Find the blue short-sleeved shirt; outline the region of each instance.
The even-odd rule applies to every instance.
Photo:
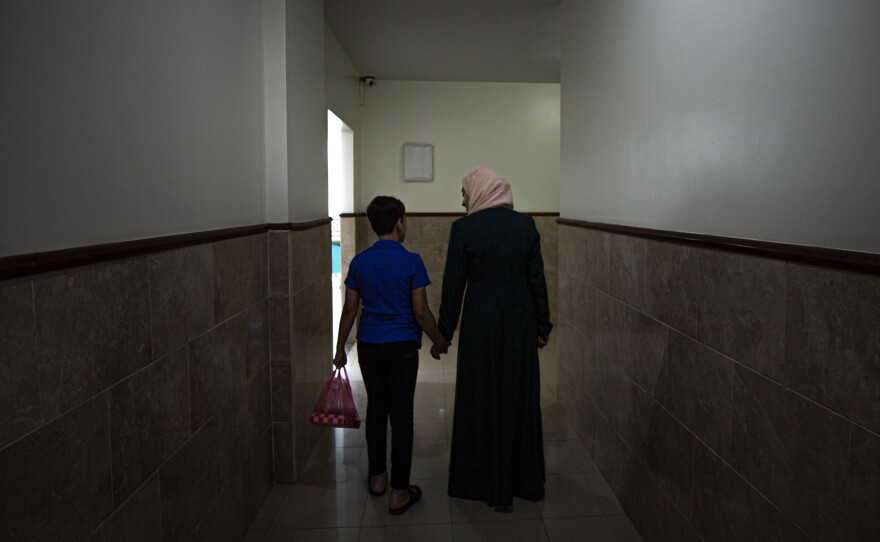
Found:
[[[412,290],[431,284],[420,255],[407,251],[399,242],[388,240],[379,240],[371,247],[355,256],[350,265],[345,283],[346,287],[358,293],[362,303],[362,311],[356,339],[367,343],[388,343],[414,340],[421,343],[422,331],[413,317]]]

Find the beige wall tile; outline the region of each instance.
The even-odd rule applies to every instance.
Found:
[[[604,232],[577,228],[574,234],[575,244],[585,247],[585,259],[581,273],[585,276],[588,284],[602,291],[610,293],[610,251],[612,235]]]
[[[152,359],[158,359],[206,332],[215,324],[214,313],[213,247],[209,244],[193,246],[152,255],[148,257],[150,298],[150,309],[152,329]]]
[[[263,504],[273,487],[273,465],[272,432],[271,427],[267,427],[255,446],[247,452],[244,465],[242,470],[244,502],[242,508],[244,514],[245,526],[252,525]]]
[[[558,385],[557,393],[560,405],[567,416],[574,420],[577,416],[577,404],[579,396],[585,393],[582,384],[584,376],[583,351],[579,333],[568,324],[560,324],[555,328],[554,332],[557,343]]]
[[[871,513],[861,505],[878,492],[871,460],[880,446],[874,421],[880,418],[875,390],[880,389],[874,353],[880,351],[880,291],[876,277],[653,241],[643,241],[586,229],[561,226],[558,243],[559,351],[559,396],[576,429],[636,525],[669,540],[694,540],[693,524],[704,537],[721,540],[804,540],[808,537],[839,541],[860,539],[876,530]],[[570,384],[575,372],[573,349],[582,348],[582,385]],[[644,276],[644,305],[639,305],[639,268]],[[687,449],[696,445],[696,456]]]
[[[290,298],[286,297],[269,297],[270,325],[270,356],[272,360],[289,360],[291,356],[290,343],[292,331],[290,321],[291,313]]]
[[[211,421],[205,425],[159,469],[159,479],[162,503],[162,539],[168,541],[192,539],[201,520],[209,511],[222,486],[220,467],[219,440],[218,423]]]
[[[44,418],[55,420],[0,451],[0,466],[4,473],[21,472],[28,476],[28,484],[7,476],[0,484],[12,483],[20,497],[15,506],[0,507],[16,517],[0,516],[0,535],[48,539],[68,536],[77,539],[110,540],[125,532],[125,539],[181,539],[209,532],[211,523],[233,529],[224,518],[230,517],[243,529],[258,506],[271,483],[268,270],[267,235],[263,234],[37,276],[31,281],[2,283],[0,293],[4,329],[16,331],[16,342],[0,334],[0,359],[3,370],[14,369],[8,381],[27,382],[20,366],[28,336],[33,340],[33,366],[44,382]],[[18,386],[11,409],[27,402],[26,389]],[[7,438],[8,425],[0,422],[0,437]],[[13,323],[28,320],[31,330],[17,327]],[[73,516],[63,502],[78,504]],[[161,502],[153,490],[162,482]],[[0,494],[12,495],[11,487],[0,489]]]
[[[252,236],[235,238],[215,243],[213,247],[214,261],[214,297],[215,321],[219,323],[257,303],[268,295],[268,260],[267,235],[262,234]]]
[[[729,464],[773,502],[784,513],[817,540],[830,540],[843,530],[845,520],[844,488],[846,483],[849,460],[850,424],[847,420],[775,382],[745,367],[736,365],[734,382],[734,405]]]
[[[44,420],[52,419],[73,406],[118,382],[151,362],[149,291],[146,258],[135,258],[106,264],[100,264],[39,276],[34,279],[34,295],[37,338],[37,357],[39,369]]]
[[[669,335],[667,366],[667,385],[665,405],[672,414],[681,421],[699,438],[724,458],[729,458],[733,395],[734,361],[682,334],[672,331]]]
[[[0,449],[42,424],[42,416],[35,339],[36,335],[32,288],[30,280],[0,282],[0,366],[0,417]]]
[[[264,299],[255,305],[249,308],[246,315],[247,328],[246,379],[250,380],[252,377],[268,365],[270,348],[269,343],[270,324],[269,319],[268,299]]]
[[[769,501],[736,473],[713,452],[697,442],[694,466],[694,504],[693,523],[699,533],[706,539],[732,542],[745,540],[756,541],[778,541],[807,542],[811,539]]]
[[[343,281],[347,276],[350,262],[357,253],[357,219],[354,217],[341,218],[340,233],[341,240],[340,249],[340,260],[341,274]]]
[[[113,514],[88,538],[88,542],[112,542],[120,540],[135,542],[151,542],[162,539],[161,524],[161,508],[158,475],[154,475],[140,487],[131,497],[115,510]]]
[[[610,294],[634,308],[643,310],[645,294],[645,271],[646,243],[643,238],[634,237],[623,235],[612,235],[610,249]]]
[[[180,446],[191,437],[190,395],[187,348],[179,348],[167,356],[153,363],[111,388],[109,392],[110,412],[110,441],[112,454],[114,502],[123,503]]]
[[[620,366],[636,383],[661,403],[665,402],[666,382],[666,370],[668,335],[668,328],[661,323],[637,311],[627,307],[625,311],[624,334],[624,352],[619,361]]]
[[[331,274],[331,253],[330,230],[328,225],[300,231],[292,231],[291,236],[291,255],[292,269],[291,294],[295,295],[319,278]]]
[[[784,376],[785,384],[839,413],[875,431],[880,433],[880,277],[791,264],[789,268]]]
[[[290,242],[291,232],[285,231],[268,231],[268,292],[270,296],[288,296],[290,289]]]
[[[774,379],[781,380],[784,355],[786,285],[786,263],[754,257],[708,250],[701,250],[699,256],[700,278],[700,288],[698,296],[698,317],[697,340]]]
[[[294,427],[292,423],[272,423],[273,443],[274,471],[274,479],[275,483],[296,483],[296,472],[294,464]]]
[[[648,240],[646,244],[645,273],[645,312],[669,326],[689,336],[696,336],[697,312],[697,297],[699,293],[700,280],[698,258],[698,250],[687,246]]]
[[[648,430],[646,464],[658,483],[685,517],[691,517],[693,505],[693,459],[695,440],[691,432],[665,409],[655,409]]]
[[[853,425],[852,432],[851,450],[847,488],[845,528],[840,537],[840,541],[847,540],[869,540],[880,531],[880,516],[874,513],[876,503],[880,501],[880,436],[857,426]]]
[[[272,421],[290,423],[293,418],[293,401],[292,397],[293,389],[293,381],[291,373],[291,362],[288,360],[273,360],[271,363],[271,403]]]
[[[9,540],[83,540],[113,511],[108,409],[108,399],[106,391],[82,403],[41,428],[0,451],[0,494],[3,504],[0,508],[0,537]]]
[[[196,540],[240,540],[244,538],[247,530],[244,524],[244,518],[241,512],[243,508],[243,496],[241,467],[239,465],[237,475],[232,477],[230,482],[221,490],[219,495],[213,500],[212,505],[197,527],[192,538]]]

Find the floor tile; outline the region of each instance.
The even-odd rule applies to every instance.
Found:
[[[384,541],[395,542],[447,542],[452,540],[452,526],[448,524],[438,524],[434,525],[408,525],[394,526],[362,527],[358,542],[380,542]]]
[[[447,434],[447,426],[445,418],[435,419],[426,419],[417,420],[414,425],[414,446],[425,447],[447,445],[449,441]]]
[[[286,530],[276,530],[268,531],[266,536],[262,542],[357,542],[361,528],[353,528],[306,529]]]
[[[316,442],[316,448],[330,448],[353,447],[366,447],[366,437],[365,410],[361,412],[362,422],[360,428],[356,429],[342,429],[326,427],[322,429],[321,433]]]
[[[576,473],[597,473],[598,469],[583,444],[580,440],[566,440],[562,441],[544,441],[545,459],[545,466],[547,474]]]
[[[428,418],[445,418],[447,412],[446,407],[446,398],[442,396],[430,397],[422,397],[417,395],[414,402],[414,418],[417,420]]]
[[[548,540],[542,520],[526,520],[524,521],[468,523],[457,523],[452,526],[453,535],[452,540],[456,542],[547,542]],[[571,539],[575,541],[584,539]]]
[[[446,386],[450,383],[446,382],[425,382],[417,381],[416,388],[416,397],[446,397]]]
[[[481,501],[454,498],[450,498],[451,515],[453,523],[500,522],[505,522],[540,519],[537,503],[515,498],[513,502],[513,511],[509,513],[499,512],[494,508]]]
[[[448,406],[454,406],[455,390],[456,382],[454,381],[448,381],[443,384],[444,393],[446,397],[452,401]]]
[[[555,351],[549,347],[541,351],[541,398],[547,478],[545,499],[538,503],[515,499],[512,513],[501,513],[482,502],[448,498],[447,493],[450,444],[453,424],[456,369],[456,354],[453,349],[440,361],[431,359],[425,347],[420,352],[420,369],[416,387],[413,462],[410,480],[423,488],[422,500],[401,517],[388,514],[388,497],[369,497],[366,488],[367,459],[365,434],[367,397],[357,360],[356,348],[350,353],[348,371],[363,421],[359,430],[323,429],[316,447],[299,484],[274,486],[248,532],[246,542],[315,541],[367,542],[388,540],[426,542],[439,541],[551,541],[588,540],[592,542],[641,542],[641,538],[626,516],[563,412],[556,395],[556,372]]]
[[[544,523],[550,542],[566,542],[574,540],[589,540],[593,542],[642,542],[641,538],[626,516],[619,515],[615,516],[584,517],[572,518],[544,519]]]
[[[418,381],[431,382],[440,382],[444,381],[444,375],[445,371],[440,362],[429,358],[429,360],[420,359],[418,374]]]
[[[368,468],[367,447],[345,447],[343,448],[316,448],[313,453],[302,475],[302,482],[350,482],[364,478]]]
[[[351,482],[320,482],[312,483],[306,482],[292,485],[280,507],[270,529],[308,529],[359,526],[368,497],[365,481],[356,480]]]
[[[447,479],[448,475],[450,450],[448,445],[442,445],[440,446],[414,447],[411,471],[411,479]]]
[[[545,487],[545,499],[538,504],[542,518],[592,516],[622,514],[623,512],[613,493],[600,473],[579,473],[577,474],[560,474],[548,475]]]
[[[545,441],[550,440],[572,440],[578,438],[577,433],[564,416],[556,415],[548,415],[542,412],[542,420],[543,438]]]
[[[555,395],[557,388],[557,367],[555,363],[551,364],[542,365],[540,370],[541,380],[547,387],[549,391]]]

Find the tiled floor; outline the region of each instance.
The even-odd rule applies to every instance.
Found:
[[[427,347],[422,349],[415,403],[415,441],[411,481],[423,489],[422,501],[401,516],[389,516],[387,496],[374,499],[368,495],[366,484],[367,461],[364,425],[358,430],[325,430],[300,484],[275,486],[253,523],[245,540],[249,542],[310,541],[474,541],[544,541],[641,542],[640,537],[622,511],[611,491],[586,450],[563,417],[556,401],[556,368],[554,342],[542,352],[542,400],[547,478],[545,499],[539,504],[515,499],[513,513],[498,513],[483,503],[451,498],[446,495],[450,441],[454,404],[455,348],[439,362],[430,358]],[[365,412],[366,396],[358,367],[356,349],[349,355],[348,369],[361,413]]]

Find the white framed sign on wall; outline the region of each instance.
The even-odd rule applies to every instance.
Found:
[[[433,182],[433,144],[413,143],[405,143],[403,146],[403,177],[405,182]]]

